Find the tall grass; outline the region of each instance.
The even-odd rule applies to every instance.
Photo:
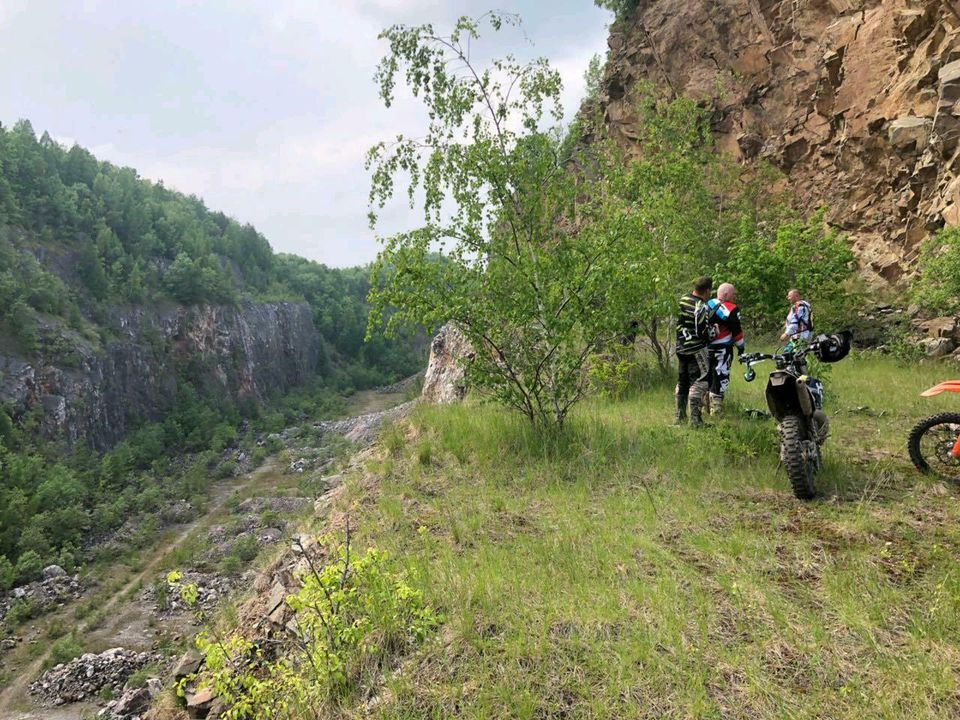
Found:
[[[725,417],[703,432],[671,426],[672,388],[665,384],[622,401],[587,401],[571,416],[567,432],[546,438],[532,431],[521,418],[480,403],[418,410],[410,421],[389,431],[382,460],[370,464],[377,493],[358,482],[342,500],[362,541],[387,549],[402,560],[446,622],[436,642],[403,664],[374,708],[380,717],[801,718],[947,717],[960,715],[960,514],[956,491],[913,473],[903,451],[906,433],[917,418],[951,402],[920,400],[919,391],[948,375],[945,366],[902,367],[882,358],[858,357],[832,367],[827,408],[834,420],[817,502],[794,501],[778,463],[773,421],[744,416],[742,409],[763,406],[763,384],[734,379]]]

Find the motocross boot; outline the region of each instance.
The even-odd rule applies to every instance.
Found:
[[[689,401],[690,409],[690,422],[691,426],[696,428],[703,427],[704,423],[702,417],[702,413],[704,401],[704,394],[692,394]]]
[[[688,393],[675,393],[676,407],[675,425],[681,425],[685,423],[687,419],[687,413]]]
[[[724,396],[720,394],[710,393],[709,397],[710,411],[710,415],[714,417],[718,417],[722,416],[723,408]]]

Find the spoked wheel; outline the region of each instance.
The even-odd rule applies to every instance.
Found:
[[[960,435],[960,413],[941,413],[920,421],[911,431],[908,441],[908,448],[911,460],[921,472],[935,475],[945,480],[960,483],[960,458],[953,457],[951,453]]]
[[[794,494],[798,499],[809,500],[815,496],[814,476],[819,463],[817,444],[807,439],[803,419],[796,416],[789,416],[782,419],[779,427],[781,438],[781,459],[784,466]]]

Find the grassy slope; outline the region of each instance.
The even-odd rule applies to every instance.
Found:
[[[950,373],[945,366],[904,368],[882,359],[854,358],[833,367],[827,388],[834,429],[821,482],[826,497],[809,505],[794,500],[777,465],[774,424],[738,415],[739,407],[762,407],[762,381],[747,386],[739,376],[730,391],[730,418],[703,432],[669,427],[672,388],[665,387],[622,402],[593,401],[578,409],[564,446],[546,452],[515,417],[485,405],[424,409],[384,438],[384,455],[345,497],[361,541],[388,549],[406,565],[446,620],[437,640],[403,663],[377,707],[382,717],[595,717],[940,718],[960,715],[960,510],[956,491],[916,475],[904,460],[904,437],[916,418],[952,404],[949,400],[922,400],[917,393]]]

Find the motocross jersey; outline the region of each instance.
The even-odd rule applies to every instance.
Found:
[[[813,328],[812,311],[810,303],[804,300],[802,300],[793,305],[787,317],[785,334],[791,337],[798,335],[801,339],[810,340],[813,335]]]
[[[693,354],[705,348],[710,340],[710,330],[708,320],[709,309],[707,302],[689,292],[680,299],[677,322],[676,353],[681,354]]]
[[[711,320],[715,327],[714,337],[710,344],[711,348],[726,346],[736,346],[741,352],[745,349],[745,344],[739,309],[734,303],[713,298],[708,303]]]

